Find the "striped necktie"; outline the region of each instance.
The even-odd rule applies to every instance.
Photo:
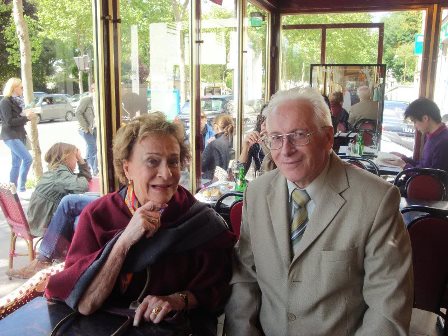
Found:
[[[296,188],[292,194],[293,201],[296,203],[297,207],[291,226],[291,244],[294,251],[294,246],[299,242],[306,228],[308,221],[308,215],[306,207],[307,203],[311,200],[308,194],[305,190],[301,190]]]

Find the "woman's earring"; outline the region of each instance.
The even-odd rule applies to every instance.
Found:
[[[133,180],[131,179],[129,179],[128,182],[129,185],[133,185]]]

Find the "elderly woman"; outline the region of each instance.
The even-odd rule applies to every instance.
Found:
[[[153,113],[135,119],[118,130],[113,146],[114,166],[117,175],[126,186],[118,191],[107,195],[89,204],[82,213],[66,261],[65,270],[50,279],[46,292],[46,297],[63,299],[71,307],[86,315],[94,312],[104,305],[135,308],[134,326],[145,320],[157,323],[188,310],[193,330],[198,334],[204,335],[213,334],[209,326],[216,328],[216,315],[222,308],[229,294],[232,250],[235,239],[221,218],[214,211],[204,204],[197,202],[187,190],[178,185],[182,168],[190,157],[177,125],[166,121],[162,113]]]

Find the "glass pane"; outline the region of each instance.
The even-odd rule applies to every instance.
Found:
[[[301,30],[283,30],[281,38],[281,76],[280,85],[281,89],[287,89],[298,86],[309,84],[310,78],[310,64],[320,63],[321,47],[321,30],[299,29]]]
[[[50,0],[42,0],[24,4],[24,13],[26,17],[31,51],[29,55],[31,66],[30,78],[20,78],[27,89],[24,98],[25,105],[32,107],[38,118],[37,128],[31,127],[32,121],[25,125],[30,140],[34,143],[30,152],[34,163],[27,176],[27,189],[34,188],[41,173],[49,170],[43,158],[52,145],[62,141],[76,145],[84,158],[89,157],[93,173],[98,174],[98,166],[95,152],[96,138],[92,136],[92,150],[88,150],[84,137],[79,130],[79,124],[75,116],[81,96],[86,96],[93,81],[95,62],[93,55],[93,46],[92,9],[89,2],[80,6],[79,1],[67,3],[56,3]],[[10,77],[21,77],[21,55],[14,22],[12,18],[12,2],[2,2],[0,9],[2,19],[0,31],[0,84],[2,88]],[[11,156],[6,146],[1,146],[0,155],[5,155],[4,168],[0,170],[0,179],[8,182],[11,163]],[[95,122],[90,125],[91,129],[98,126],[99,120],[95,117]],[[96,105],[91,103],[97,113]],[[70,18],[70,20],[64,20],[60,18]],[[29,90],[30,96],[25,97]]]
[[[440,109],[441,110],[442,120],[444,122],[448,125],[448,9],[444,9],[442,12],[442,25],[440,33],[440,46],[437,67],[436,82],[435,87],[434,100]]]
[[[327,29],[326,42],[326,64],[377,64],[379,29],[353,28],[345,28],[343,29]]]
[[[122,118],[124,122],[148,111],[160,111],[166,114],[171,121],[179,114],[189,92],[188,50],[189,46],[189,6],[183,6],[177,0],[163,6],[156,0],[143,1],[134,1],[132,7],[125,1],[120,2],[120,9],[122,20],[121,35],[122,48],[121,52],[122,86]]]
[[[260,132],[260,126],[257,122],[257,117],[265,102],[267,71],[267,36],[269,17],[266,11],[250,3],[247,3],[247,41],[244,56],[244,86],[243,91],[244,95],[243,100],[243,142],[242,151],[246,152],[249,148],[244,147],[244,138],[247,133],[255,130]],[[250,169],[245,176],[249,179],[254,178],[254,169]]]
[[[122,22],[121,31],[121,90],[122,94],[121,119],[125,122],[137,116],[153,111],[160,111],[166,114],[168,120],[177,120],[186,124],[186,142],[189,131],[189,99],[190,95],[189,36],[190,7],[187,2],[175,0],[161,4],[159,0],[135,0],[130,7],[129,1],[120,1],[120,10]],[[189,187],[189,172],[184,170],[180,183],[185,187]]]
[[[28,121],[24,127],[32,144],[29,152],[33,159],[33,163],[25,179],[26,192],[19,195],[25,214],[29,206],[29,200],[42,174],[55,169],[49,167],[45,161],[45,155],[54,144],[62,142],[77,146],[83,158],[87,158],[92,152],[91,166],[96,170],[91,173],[97,173],[94,163],[94,150],[89,151],[75,114],[79,106],[80,97],[89,96],[89,89],[93,81],[96,62],[94,58],[94,38],[92,22],[92,1],[67,1],[39,0],[39,1],[23,1],[23,9],[27,25],[30,53],[25,54],[31,71],[22,77],[21,66],[21,54],[12,11],[13,1],[0,1],[0,86],[2,91],[9,78],[20,78],[25,89],[23,100],[24,105],[31,108],[38,117],[38,124]],[[10,173],[12,166],[10,149],[1,140],[0,145],[0,182],[10,182]],[[89,124],[91,148],[96,148],[97,144],[93,129],[99,126],[94,94],[91,94],[89,107],[93,107],[93,122]],[[27,280],[8,281],[3,276],[0,288],[0,298],[8,294]],[[0,271],[4,275],[7,268],[8,245],[6,239],[0,243],[2,247]],[[48,198],[55,200],[66,193],[57,187],[45,192]],[[29,264],[29,258],[14,258],[14,269],[18,269]],[[0,220],[3,232],[9,231],[2,211],[0,211]],[[18,252],[23,251],[26,245],[18,242]],[[43,216],[47,226],[52,216]],[[99,183],[91,184],[99,192]],[[0,127],[6,128],[4,119]],[[3,92],[0,92],[0,101],[3,97]],[[11,181],[20,186],[19,181]],[[42,215],[47,209],[41,209]],[[80,169],[75,166],[75,173]]]
[[[383,133],[381,147],[383,151],[393,151],[412,156],[414,144],[414,139],[415,131],[412,123],[404,120],[403,115],[408,104],[419,97],[421,60],[422,62],[422,54],[414,52],[416,36],[424,34],[424,11],[403,11],[399,12],[376,13],[379,21],[384,22],[385,27],[383,63],[387,66],[385,97],[383,115]],[[420,51],[423,51],[423,44],[422,47]]]
[[[219,171],[226,172],[230,161],[235,158],[236,133],[236,96],[235,91],[237,78],[235,75],[238,70],[237,55],[238,43],[235,1],[223,1],[222,5],[218,5],[210,1],[200,3],[202,7],[201,20],[201,37],[200,62],[201,66],[200,77],[201,102],[203,118],[201,124],[202,140],[201,138],[202,178],[204,183],[219,175]],[[219,146],[223,142],[227,146]],[[233,124],[233,129],[228,125]]]

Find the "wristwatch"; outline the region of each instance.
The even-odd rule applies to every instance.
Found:
[[[188,297],[187,293],[183,292],[178,292],[177,294],[181,297],[184,302],[184,310],[188,310]]]

